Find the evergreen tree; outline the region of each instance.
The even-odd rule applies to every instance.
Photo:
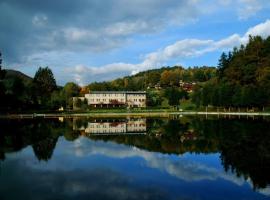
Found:
[[[34,77],[33,81],[35,93],[36,96],[38,101],[38,104],[43,104],[44,107],[47,104],[50,97],[53,91],[57,89],[57,87],[55,79],[53,74],[50,68],[46,67],[45,68],[39,67]]]

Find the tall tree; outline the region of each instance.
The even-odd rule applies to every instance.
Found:
[[[165,89],[164,94],[164,95],[168,100],[169,105],[174,106],[178,106],[180,104],[179,100],[186,97],[186,93],[183,92],[176,88],[172,87]]]
[[[39,67],[39,68],[36,73],[33,80],[34,87],[37,98],[39,104],[46,104],[53,91],[57,89],[57,87],[55,79],[53,74],[50,68],[46,67],[45,68]]]

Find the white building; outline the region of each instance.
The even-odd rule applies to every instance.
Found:
[[[89,106],[96,107],[120,107],[124,106],[133,107],[146,107],[146,92],[144,91],[92,91],[88,94],[85,94],[85,99],[86,99]]]

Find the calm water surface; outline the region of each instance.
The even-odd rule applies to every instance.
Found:
[[[175,117],[175,119],[95,119],[91,118],[57,119],[0,119],[0,200],[37,199],[62,199],[66,200],[77,199],[193,199],[219,200],[224,199],[236,200],[247,199],[270,199],[270,119],[257,118],[227,119],[223,118]]]

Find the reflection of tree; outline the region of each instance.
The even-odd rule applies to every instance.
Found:
[[[196,131],[192,130],[193,137],[187,137],[191,132],[191,120],[177,120],[147,119],[147,135],[138,135],[128,136],[124,135],[118,136],[93,136],[89,135],[90,138],[95,140],[114,141],[118,143],[126,144],[151,151],[159,152],[168,153],[182,154],[186,152],[217,152],[217,146],[211,143],[214,142],[201,136],[197,136]],[[184,142],[180,140],[182,136],[186,136],[186,140]]]
[[[151,151],[166,153],[182,154],[187,152],[204,153],[214,153],[220,151],[221,155],[221,159],[224,166],[225,170],[231,170],[236,173],[236,175],[251,179],[255,188],[259,188],[266,187],[270,182],[270,138],[269,121],[260,119],[256,120],[234,119],[205,119],[201,117],[194,117],[196,118],[191,118],[176,120],[169,120],[151,119],[147,121],[148,133],[147,135],[127,136],[123,135],[119,136],[88,136],[94,140],[115,141],[115,142],[133,146]]]
[[[57,140],[59,136],[66,132],[66,130],[70,130],[72,123],[68,122],[62,123],[55,119],[48,119],[50,120],[42,119],[17,119],[10,120],[6,119],[1,119],[0,122],[1,131],[0,138],[0,155],[0,159],[5,157],[5,153],[11,152],[18,151],[29,145],[33,145],[33,149],[38,159],[42,159],[46,160],[50,159],[53,151],[56,145]]]
[[[232,119],[215,119],[199,117],[192,117],[188,118],[182,118],[177,120],[161,119],[147,119],[147,135],[91,136],[87,136],[93,140],[112,141],[123,144],[133,146],[150,151],[172,154],[182,154],[187,152],[200,153],[211,153],[220,152],[223,165],[225,170],[230,170],[236,173],[236,175],[251,179],[255,188],[259,188],[267,186],[270,182],[270,137],[269,120],[255,119],[256,120]],[[48,160],[52,157],[54,149],[58,141],[58,137],[64,135],[65,139],[72,141],[79,137],[81,131],[73,131],[72,128],[74,124],[80,127],[88,123],[89,119],[79,119],[79,121],[65,120],[63,123],[52,119],[48,120],[44,119],[33,119],[29,120],[0,120],[1,133],[0,136],[0,160],[5,158],[5,153],[17,151],[31,144],[34,152],[38,160]],[[113,120],[117,123],[121,121]]]
[[[35,153],[36,157],[40,160],[48,161],[52,156],[53,154],[53,152],[57,142],[57,139],[53,138],[48,138],[45,140],[40,141],[37,143],[32,145],[34,153]]]
[[[80,135],[80,132],[78,131],[74,131],[67,129],[64,134],[65,139],[68,141],[73,141],[77,139]]]
[[[83,126],[83,128],[87,127],[88,122],[87,121],[86,119],[80,118],[74,118],[73,122],[75,123],[75,127],[80,128],[82,128]]]
[[[224,167],[226,171],[230,170],[234,172],[239,176],[243,176],[245,179],[249,178],[252,180],[254,188],[265,188],[270,182],[270,136],[269,123],[264,121],[240,121],[236,122],[226,123],[223,125],[226,126],[221,143],[221,157]],[[231,129],[232,131],[228,131]]]
[[[3,160],[5,160],[5,156],[4,152],[0,151],[0,161]]]
[[[225,170],[234,172],[238,176],[242,176],[246,179],[250,178],[253,183],[254,188],[263,188],[270,184],[270,139],[269,120],[256,119],[245,120],[247,119],[208,119],[198,118],[192,121],[192,125],[196,131],[208,138],[205,142],[210,142],[209,144],[217,145],[219,150],[221,153],[221,159]],[[202,149],[198,145],[196,148]]]

